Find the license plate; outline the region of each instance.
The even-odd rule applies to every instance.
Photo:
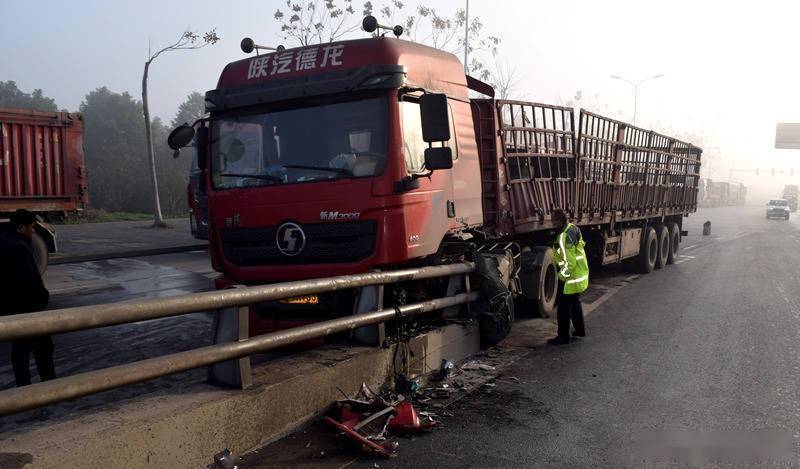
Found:
[[[315,305],[319,303],[319,297],[316,295],[305,295],[307,296],[302,296],[290,298],[279,300],[279,303],[284,304],[308,304]]]

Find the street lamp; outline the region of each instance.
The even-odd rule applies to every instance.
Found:
[[[640,85],[648,81],[663,77],[663,74],[658,74],[647,78],[635,81],[626,79],[616,75],[610,75],[610,78],[617,79],[625,82],[631,85],[633,90],[634,98],[634,103],[633,124],[636,125],[637,115],[638,101],[639,89]]]

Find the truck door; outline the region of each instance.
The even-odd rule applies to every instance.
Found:
[[[403,153],[407,174],[418,177],[419,187],[405,193],[407,212],[405,219],[410,255],[415,256],[428,254],[437,250],[442,239],[452,224],[455,224],[455,216],[452,211],[454,207],[453,175],[451,170],[435,171],[428,179],[424,164],[424,152],[428,145],[422,138],[422,130],[419,105],[416,96],[404,96],[400,103]],[[454,137],[447,144],[454,148]]]

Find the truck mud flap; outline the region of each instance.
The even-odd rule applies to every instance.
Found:
[[[481,297],[474,305],[474,311],[478,313],[481,338],[481,346],[487,347],[497,344],[509,334],[514,321],[514,305],[511,292],[503,279],[508,277],[508,272],[512,267],[512,262],[507,255],[500,254],[479,252],[475,254],[476,274],[478,278]]]

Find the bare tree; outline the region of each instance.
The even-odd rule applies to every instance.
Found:
[[[312,44],[336,41],[344,36],[357,30],[360,26],[360,21],[353,21],[356,12],[352,0],[343,0],[339,2],[335,0],[286,0],[286,9],[278,9],[273,16],[275,20],[279,22],[282,36],[287,41],[295,43],[300,46],[307,46]],[[367,1],[364,5],[364,11],[371,10],[371,3]]]
[[[450,52],[459,57],[463,56],[465,48],[472,58],[465,68],[468,73],[484,81],[491,81],[493,73],[488,63],[496,57],[501,40],[498,36],[484,33],[484,25],[479,17],[474,17],[468,20],[465,9],[458,9],[449,16],[431,7],[420,5],[411,13],[401,18],[405,5],[401,0],[392,0],[377,10],[378,16],[385,22],[391,24],[399,23],[405,27],[404,36],[408,39]],[[365,7],[365,14],[373,14],[370,1]],[[465,41],[465,29],[470,41]]]
[[[221,38],[216,34],[215,29],[211,29],[202,36],[190,30],[184,31],[176,42],[153,53],[151,48],[148,48],[148,57],[145,63],[142,81],[142,100],[148,159],[150,164],[153,195],[154,227],[167,227],[163,220],[159,196],[154,148],[152,136],[151,121],[148,102],[148,79],[149,69],[154,60],[163,53],[172,51],[198,49],[217,42]]]
[[[501,63],[499,61],[495,61],[493,71],[491,71],[489,80],[497,92],[499,99],[508,99],[517,88],[523,79],[518,76],[517,70],[507,62]]]

